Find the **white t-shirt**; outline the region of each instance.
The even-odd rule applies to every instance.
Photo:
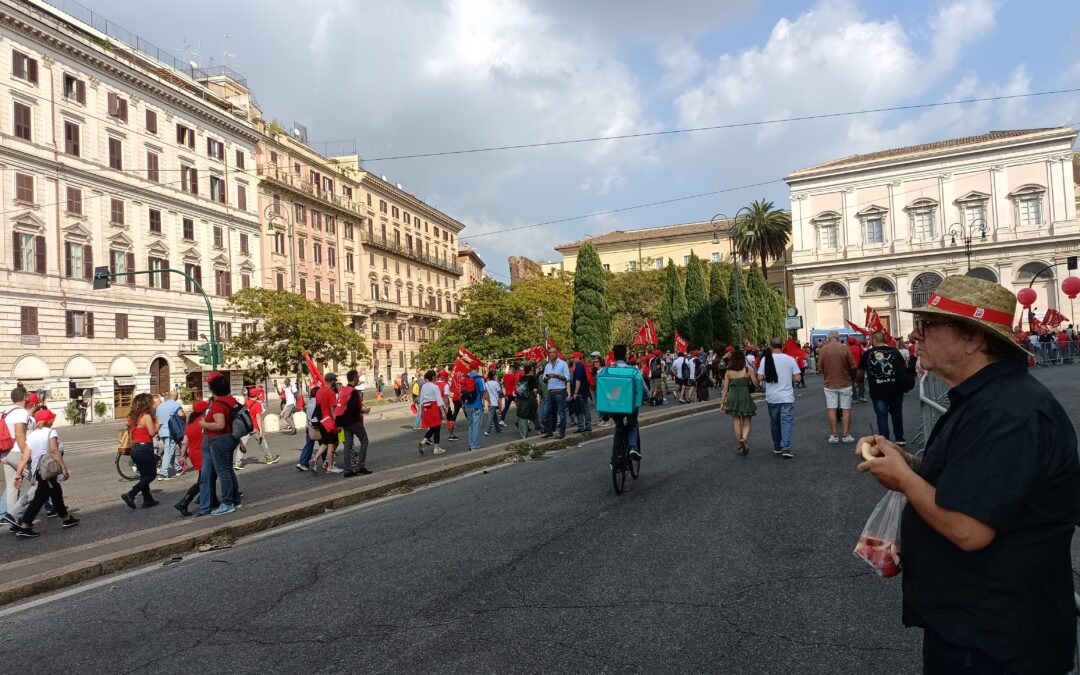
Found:
[[[286,406],[295,406],[296,402],[297,390],[296,385],[290,384],[284,388],[285,402]]]
[[[26,430],[27,438],[35,428],[35,423],[25,408],[12,405],[5,409],[3,413],[4,417],[4,421],[7,426],[12,439],[16,438],[15,424],[26,424]],[[19,451],[17,442],[12,451]]]
[[[364,392],[366,388],[366,376],[363,374],[359,374],[359,382],[356,388],[358,390],[361,392]]]
[[[420,390],[418,406],[422,407],[426,402],[433,402],[439,405],[444,405],[445,401],[442,396],[439,386],[433,382],[424,382]]]
[[[682,366],[685,360],[685,357],[677,357],[672,364],[672,371],[675,378],[682,379]]]
[[[787,403],[794,403],[793,377],[802,373],[793,357],[783,353],[773,353],[773,358],[777,374],[778,382],[766,384],[766,402],[774,404]],[[765,361],[763,358],[758,370],[758,375],[764,378]]]
[[[748,353],[745,356],[748,367],[754,368],[757,360],[755,355]]]
[[[486,382],[485,387],[487,391],[489,399],[489,404],[493,407],[498,407],[500,397],[502,392],[502,388],[500,384],[497,380],[490,380]]]
[[[57,438],[61,453],[63,452],[63,446],[60,442],[56,430],[49,427],[44,427],[40,429],[36,429],[27,436],[27,443],[31,453],[31,473],[36,472],[40,459],[47,454],[49,446],[49,440],[54,437]]]

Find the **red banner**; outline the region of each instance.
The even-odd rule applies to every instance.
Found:
[[[474,365],[483,366],[483,361],[470,352],[462,345],[459,348],[459,358],[464,360],[466,364],[470,366]]]
[[[654,324],[650,318],[641,328],[631,344],[632,346],[657,345],[657,340]]]
[[[682,337],[677,330],[674,333],[674,350],[676,353],[681,352],[685,352],[689,349],[689,344],[687,340]]]
[[[302,349],[302,354],[308,367],[313,386],[314,385],[325,386],[326,382],[322,374],[314,362],[304,349]]]

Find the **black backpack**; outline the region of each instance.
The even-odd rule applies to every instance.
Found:
[[[249,408],[244,404],[238,403],[231,410],[232,416],[231,435],[236,440],[240,440],[254,431],[254,423],[251,416]]]
[[[687,380],[691,377],[691,373],[690,364],[689,358],[684,358],[681,368],[680,377],[685,380]]]
[[[530,396],[530,390],[528,378],[522,377],[516,385],[514,393],[515,397],[519,399],[528,399]]]
[[[654,357],[650,364],[650,374],[651,378],[662,378],[662,366],[661,361],[659,357]]]

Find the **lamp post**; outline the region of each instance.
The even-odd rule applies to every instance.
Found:
[[[968,223],[955,223],[950,226],[949,232],[951,245],[955,246],[959,236],[965,247],[965,254],[967,261],[967,271],[970,272],[971,268],[971,247],[974,237],[978,232],[981,241],[985,241],[988,227],[986,221],[980,217]]]
[[[738,223],[738,218],[744,210],[750,212],[749,207],[743,206],[736,212],[736,216],[732,219],[721,213],[714,215],[709,222],[713,229],[713,244],[720,244],[720,233],[726,233],[729,243],[729,250],[733,265],[733,297],[735,302],[736,316],[736,323],[739,341],[739,349],[743,349],[745,345],[745,340],[742,317],[741,304],[740,266],[735,254],[735,244],[732,236]],[[726,227],[717,222],[718,220],[731,221]]]

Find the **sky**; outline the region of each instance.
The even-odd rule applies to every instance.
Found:
[[[590,234],[705,220],[763,197],[789,209],[789,192],[782,178],[792,171],[846,155],[1004,129],[1080,124],[1080,93],[766,124],[620,140],[407,159],[387,157],[714,126],[1080,87],[1080,4],[1072,0],[1025,0],[822,0],[802,3],[761,0],[320,0],[186,0],[182,3],[81,0],[91,10],[185,60],[228,65],[246,77],[266,118],[306,124],[312,144],[343,140],[356,147],[369,171],[385,176],[466,225],[461,238],[478,250],[495,279],[507,281],[508,255],[557,261],[555,246]]]

